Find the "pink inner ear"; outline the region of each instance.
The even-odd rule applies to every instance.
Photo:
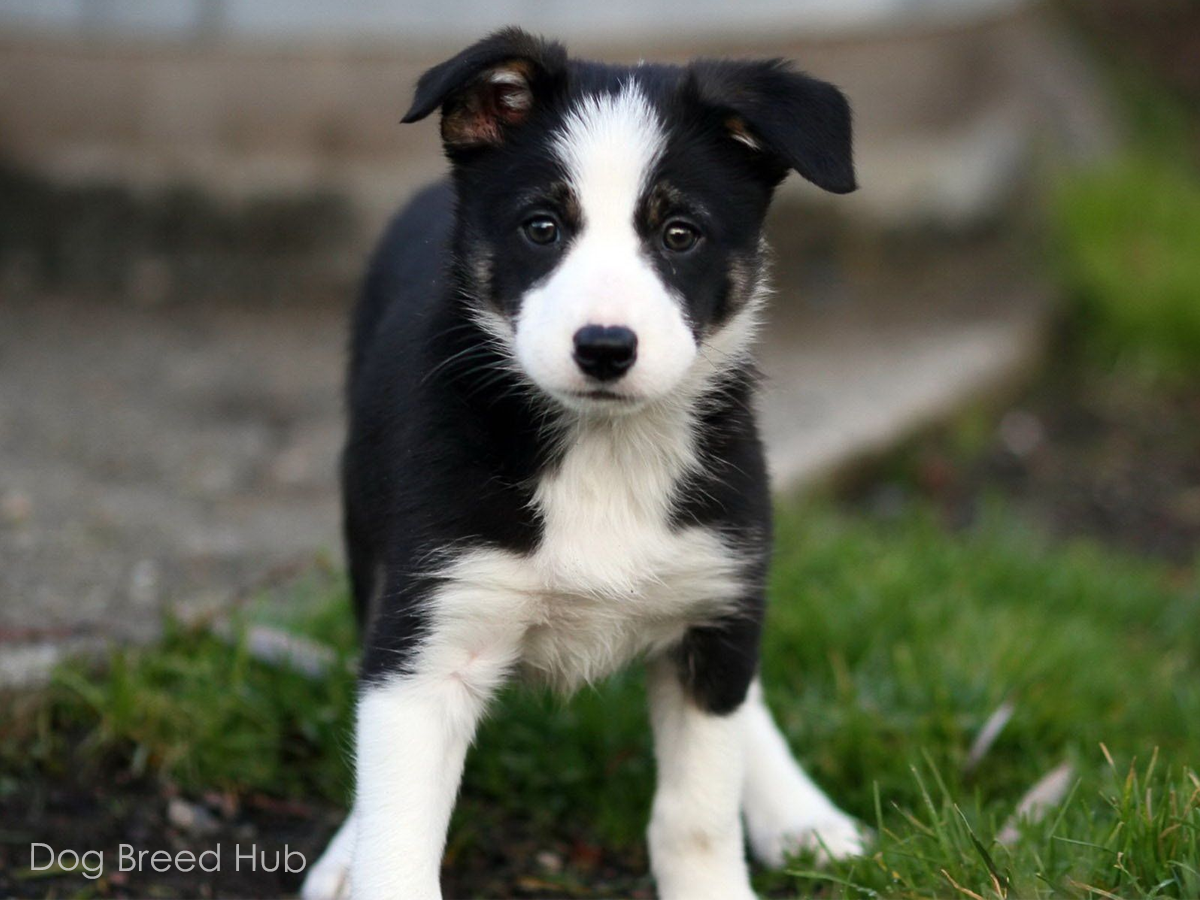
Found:
[[[503,137],[502,127],[519,124],[527,117],[532,106],[532,95],[526,75],[517,63],[487,72],[475,81],[453,108],[447,110],[442,120],[442,135],[447,144],[462,146],[500,143]]]

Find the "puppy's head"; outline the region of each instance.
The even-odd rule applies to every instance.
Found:
[[[510,28],[496,33],[422,75],[405,122],[421,119],[440,107],[442,139],[453,168],[458,203],[455,274],[476,307],[477,317],[505,347],[531,382],[565,406],[588,411],[622,411],[699,386],[744,363],[754,313],[764,291],[761,228],[773,190],[790,169],[832,193],[854,190],[849,106],[837,88],[794,71],[781,61],[697,61],[685,67],[649,65],[618,67],[569,59],[562,47]]]

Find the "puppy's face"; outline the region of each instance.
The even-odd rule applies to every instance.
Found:
[[[761,181],[747,176],[736,145],[725,147],[725,135],[696,128],[682,103],[674,115],[668,103],[674,73],[628,70],[594,73],[594,88],[569,92],[541,127],[531,127],[508,145],[463,167],[460,214],[472,229],[464,247],[477,261],[475,291],[489,299],[497,329],[511,340],[512,351],[523,372],[545,392],[567,406],[621,410],[678,391],[703,361],[697,358],[737,314],[752,315],[760,264],[757,244],[770,189]]]
[[[585,411],[622,412],[671,395],[695,391],[743,361],[762,288],[761,226],[773,189],[791,166],[835,191],[852,189],[848,111],[837,90],[773,64],[696,63],[687,68],[642,65],[625,69],[567,60],[559,47],[511,30],[488,39],[423,77],[410,120],[443,105],[442,133],[454,170],[459,205],[456,250],[461,286],[476,304],[475,315],[536,387],[563,405]],[[775,149],[779,130],[810,129],[806,141],[818,150]],[[783,158],[786,152],[814,157],[798,163]]]

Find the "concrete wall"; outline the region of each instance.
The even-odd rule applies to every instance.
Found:
[[[419,73],[461,47],[461,40],[265,41],[132,39],[114,34],[56,36],[12,29],[0,35],[0,162],[67,182],[114,182],[140,191],[184,183],[229,201],[269,195],[321,192],[346,197],[370,230],[404,195],[443,170],[435,123],[397,125]],[[844,88],[855,106],[861,190],[841,207],[889,224],[925,220],[965,221],[988,213],[1011,189],[1038,129],[1061,129],[1065,116],[1090,110],[1086,74],[1048,33],[1037,13],[1011,10],[1007,2],[984,13],[899,29],[860,29],[816,37],[784,20],[769,39],[748,27],[718,36],[689,31],[686,42],[647,39],[635,29],[571,40],[572,51],[630,62],[642,57],[683,60],[694,55],[784,55]],[[792,178],[786,197],[816,202],[820,193]],[[775,0],[764,0],[747,8],[770,7]],[[240,4],[223,0],[227,15]],[[1089,122],[1077,129],[1088,141]]]
[[[960,21],[1023,4],[1024,0],[738,0],[608,0],[604,3],[582,4],[568,0],[407,0],[401,3],[381,3],[376,0],[339,0],[335,3],[298,3],[293,0],[0,0],[0,26],[18,26],[62,34],[112,33],[128,37],[167,36],[177,39],[224,38],[281,41],[339,40],[359,43],[392,40],[465,42],[490,29],[519,21],[569,40],[587,37],[621,40],[633,33],[657,45],[728,34],[771,36],[781,29],[804,29],[807,34],[844,33],[865,28],[877,30]]]

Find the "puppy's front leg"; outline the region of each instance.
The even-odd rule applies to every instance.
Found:
[[[681,682],[680,670],[673,660],[663,659],[651,664],[648,674],[648,689],[655,744],[658,782],[648,835],[651,863],[661,900],[753,900],[743,846],[743,837],[739,811],[743,768],[742,709],[717,715],[702,708]]]
[[[864,851],[864,832],[856,821],[839,809],[809,778],[792,756],[787,743],[765,704],[761,685],[756,682],[752,687],[743,715],[746,762],[743,804],[750,846],[758,861],[775,868],[783,867],[788,855],[803,849],[815,850],[820,861],[858,855]]]
[[[502,681],[511,663],[511,648],[492,646],[426,648],[416,662],[416,674],[398,674],[363,688],[358,708],[356,764],[357,781],[355,811],[357,827],[350,881],[354,900],[436,900],[441,897],[439,874],[447,827],[462,774],[465,756],[487,702]]]

